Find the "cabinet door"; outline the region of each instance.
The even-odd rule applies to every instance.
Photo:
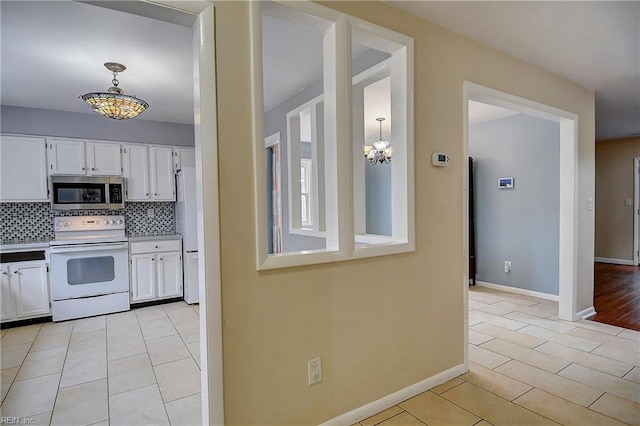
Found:
[[[120,144],[110,143],[87,142],[86,147],[88,172],[90,175],[101,176],[122,176],[121,151]]]
[[[126,201],[146,201],[150,199],[149,174],[148,147],[140,145],[124,145],[124,174],[126,182]]]
[[[85,141],[61,139],[48,139],[49,147],[48,154],[49,170],[49,174],[53,175],[57,174],[68,175],[86,175],[85,150]]]
[[[152,197],[154,200],[167,201],[175,201],[175,177],[173,167],[173,150],[169,147],[150,147],[151,157],[151,181]]]
[[[138,302],[150,300],[156,298],[156,275],[155,268],[157,255],[151,254],[143,254],[139,255],[131,255],[131,302]]]
[[[7,136],[0,136],[0,201],[48,201],[47,184],[46,144],[44,138],[38,138]]]
[[[15,311],[14,306],[15,306],[11,292],[10,283],[10,268],[6,265],[0,265],[0,321],[12,320],[15,316]]]
[[[18,318],[47,315],[50,313],[47,274],[45,262],[40,262],[34,263],[28,262],[28,263],[11,264],[11,290],[14,298],[16,309],[16,313]]]
[[[176,166],[175,169],[176,171],[181,169],[182,167],[189,166],[195,167],[195,148],[176,148],[175,151]]]
[[[182,297],[182,287],[183,279],[181,254],[178,252],[166,252],[157,254],[158,260],[157,265],[158,298],[176,297]]]

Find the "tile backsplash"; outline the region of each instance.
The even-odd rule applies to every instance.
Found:
[[[175,232],[174,223],[174,202],[143,202],[125,203],[125,210],[109,211],[52,211],[50,203],[33,203],[0,203],[0,222],[1,238],[0,243],[5,244],[26,241],[47,241],[53,239],[54,235],[53,226],[53,218],[61,216],[104,215],[125,215],[126,235],[143,235],[171,233]],[[154,209],[154,218],[148,217],[148,209]]]

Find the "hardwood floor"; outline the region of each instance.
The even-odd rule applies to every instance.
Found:
[[[596,263],[595,268],[594,304],[597,314],[589,319],[593,321],[609,324],[640,331],[640,266],[631,266]]]

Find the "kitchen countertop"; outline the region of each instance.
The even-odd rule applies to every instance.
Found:
[[[0,246],[0,251],[6,253],[11,252],[24,251],[28,251],[45,250],[49,248],[49,241],[44,241],[24,240],[26,241],[14,242],[16,243],[2,244]]]
[[[160,234],[138,235],[132,235],[128,237],[128,242],[145,241],[168,240],[182,239],[182,235],[174,233],[169,234]]]

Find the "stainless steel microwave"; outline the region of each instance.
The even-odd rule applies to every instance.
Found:
[[[52,210],[119,210],[124,209],[124,186],[122,177],[95,177],[73,176],[50,176],[50,182],[51,202]]]

